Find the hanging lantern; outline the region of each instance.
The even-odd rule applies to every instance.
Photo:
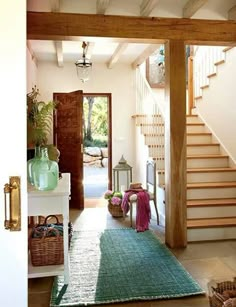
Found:
[[[119,162],[113,169],[113,177],[114,191],[119,191],[123,192],[125,190],[129,189],[130,183],[131,181],[132,183],[132,168],[131,166],[127,164],[127,163],[122,154],[122,156]]]

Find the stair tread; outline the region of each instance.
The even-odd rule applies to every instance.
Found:
[[[191,169],[187,169],[187,172],[190,173],[194,173],[209,172],[236,172],[236,168],[224,167],[220,168],[205,168]]]
[[[236,205],[236,198],[223,198],[221,199],[201,199],[187,200],[187,206],[189,207],[193,207],[210,206],[223,206],[232,205]]]
[[[218,227],[223,227],[236,226],[236,217],[225,217],[223,218],[211,218],[193,219],[188,219],[187,222],[187,228],[199,228]]]
[[[212,158],[228,158],[228,155],[216,154],[202,154],[200,155],[189,155],[188,154],[187,159],[192,159],[199,158],[197,159]]]
[[[198,146],[196,147],[203,146],[220,146],[220,144],[218,143],[206,143],[208,144],[204,143],[195,143],[197,144],[194,143],[192,144],[188,144],[185,146]]]
[[[194,169],[189,168],[187,169],[187,173],[196,173],[207,172],[205,173],[212,172],[236,172],[236,168],[224,167],[220,167],[218,168],[192,168]],[[165,172],[165,170],[157,170],[158,174],[164,174]]]
[[[193,188],[191,189],[198,188],[225,188],[236,187],[236,181],[231,181],[229,182],[209,182],[191,183],[187,183],[187,188]]]
[[[203,135],[206,136],[204,135],[209,136],[213,134],[210,132],[189,132],[185,134],[188,136],[201,136]],[[156,133],[145,133],[142,135],[147,136],[159,136],[164,134],[162,133],[160,134]]]
[[[190,146],[194,147],[207,146],[220,146],[220,144],[218,143],[205,143],[207,144],[202,143],[200,144],[186,144],[187,147],[192,147]],[[164,144],[149,144],[146,146],[151,147],[157,147],[164,146]]]

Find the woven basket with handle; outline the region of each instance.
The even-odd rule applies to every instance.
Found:
[[[31,258],[31,262],[33,266],[39,266],[50,265],[63,264],[64,260],[64,249],[63,242],[64,244],[63,235],[63,224],[59,222],[57,217],[51,215],[46,217],[43,224],[38,224],[33,230],[29,241],[29,245]],[[72,236],[72,226],[69,222],[69,244]],[[51,219],[52,217],[56,219],[56,223],[47,224],[48,219]]]
[[[113,217],[123,217],[123,212],[121,208],[121,205],[115,205],[111,204],[110,200],[108,203],[108,210]]]

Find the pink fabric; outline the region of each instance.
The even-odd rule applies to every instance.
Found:
[[[146,191],[142,191],[137,193],[137,205],[136,224],[136,229],[138,232],[142,232],[149,229],[149,224],[151,216],[151,213],[149,199],[149,195]]]
[[[124,198],[123,196],[121,207],[124,213],[127,214],[129,210],[129,197],[134,194],[137,194],[137,205],[136,224],[136,229],[138,232],[142,232],[149,229],[149,224],[151,216],[151,213],[149,200],[149,195],[146,190],[140,189],[136,190],[127,190],[125,193]]]

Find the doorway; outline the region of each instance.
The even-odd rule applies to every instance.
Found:
[[[111,145],[112,134],[111,127],[111,94],[83,93],[83,148],[84,146],[83,155],[83,173],[84,201],[85,207],[98,207],[105,206],[106,202],[103,196],[107,189],[110,189],[111,185],[111,171],[112,165],[111,152],[112,154]]]

